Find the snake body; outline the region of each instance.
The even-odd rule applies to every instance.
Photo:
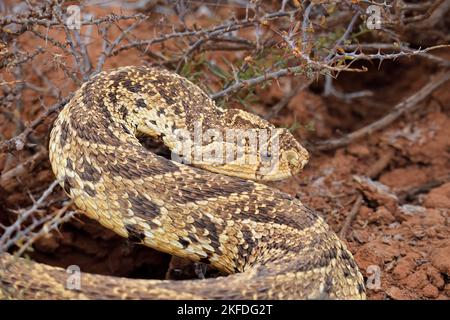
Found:
[[[365,298],[363,279],[351,254],[322,218],[295,198],[253,180],[275,180],[297,173],[307,161],[307,153],[285,129],[277,137],[281,151],[277,157],[279,164],[277,170],[261,174],[261,155],[256,156],[256,164],[240,165],[234,163],[212,164],[199,159],[189,166],[161,157],[143,148],[136,136],[143,134],[159,139],[170,148],[175,148],[177,130],[195,131],[194,122],[200,123],[203,130],[212,129],[222,132],[227,128],[275,130],[272,125],[256,116],[240,110],[219,108],[201,89],[183,77],[161,69],[145,67],[125,67],[101,73],[84,83],[60,113],[52,129],[49,146],[52,169],[67,194],[84,213],[125,238],[180,257],[209,264],[231,275],[212,279],[175,281],[130,279],[82,273],[80,290],[66,289],[66,270],[3,255],[0,260],[8,268],[0,270],[0,284],[13,296],[21,295],[30,298],[114,298],[309,299],[352,299]],[[226,142],[210,139],[199,144],[201,149],[219,145],[225,146]]]

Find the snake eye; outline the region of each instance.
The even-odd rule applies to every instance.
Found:
[[[295,166],[295,167],[299,165],[299,157],[297,153],[293,151],[287,151],[286,154],[286,159],[290,165]]]
[[[270,160],[272,156],[273,155],[269,152],[261,154],[261,159],[264,160]]]

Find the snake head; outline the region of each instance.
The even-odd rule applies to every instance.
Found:
[[[298,142],[290,132],[286,129],[283,134],[281,138],[281,161],[285,162],[291,173],[291,175],[295,175],[301,171],[307,163],[309,159],[309,154],[307,150]]]

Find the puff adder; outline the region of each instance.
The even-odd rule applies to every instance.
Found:
[[[175,147],[178,130],[195,131],[195,123],[199,123],[202,130],[213,129],[222,133],[228,128],[276,131],[272,125],[256,116],[240,110],[219,108],[201,89],[183,77],[161,69],[145,67],[124,67],[97,75],[83,85],[60,113],[51,132],[49,148],[52,168],[65,191],[85,214],[125,238],[174,255],[209,264],[230,275],[212,279],[179,281],[139,280],[82,273],[80,290],[66,289],[67,273],[62,269],[29,261],[6,254],[1,257],[0,281],[3,295],[30,298],[128,298],[295,299],[352,299],[365,298],[363,279],[351,254],[320,216],[293,197],[262,184],[257,180],[277,180],[297,173],[307,161],[308,154],[286,129],[277,134],[280,150],[276,158],[280,164],[276,170],[262,173],[262,155],[258,153],[255,163],[244,166],[237,163],[213,164],[195,158],[190,166],[166,159],[144,148],[136,137],[143,134],[160,140],[171,149]],[[227,143],[214,139],[200,142],[200,149]]]

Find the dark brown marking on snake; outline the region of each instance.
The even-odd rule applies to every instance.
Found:
[[[105,130],[101,132],[98,132],[98,135],[91,136],[90,140],[87,141],[91,141],[102,144],[106,145],[110,145],[116,147],[120,146],[123,143],[109,130]]]
[[[157,110],[157,113],[158,117],[161,117],[165,115],[165,110],[161,108]]]
[[[119,88],[122,81],[128,77],[128,73],[125,69],[121,71],[114,74],[109,75],[109,77],[113,82],[111,86],[113,88]]]
[[[276,200],[270,201],[265,201],[265,207],[259,207],[254,205],[258,203],[256,196],[251,194],[255,187],[253,182],[246,180],[237,179],[205,181],[207,183],[202,183],[197,179],[197,184],[193,184],[185,180],[181,177],[177,177],[177,182],[179,189],[177,196],[173,197],[171,201],[182,204],[214,198],[221,196],[227,197],[234,193],[238,194],[247,193],[249,198],[234,202],[234,207],[243,208],[248,204],[249,208],[248,212],[241,211],[236,217],[243,219],[247,219],[261,223],[274,223],[285,224],[296,229],[303,229],[309,227],[315,223],[317,219],[317,215],[312,212],[301,220],[289,214],[278,213],[276,216],[274,213],[281,204],[280,199],[292,200],[292,197],[281,192],[274,194]],[[226,206],[220,209],[225,213],[229,210]],[[255,214],[256,209],[265,214]],[[304,210],[308,210],[306,207]]]
[[[93,104],[92,103],[94,100],[95,102],[97,97],[96,96],[97,92],[95,92],[96,90],[96,86],[94,85],[92,80],[89,80],[83,88],[81,93],[82,101],[85,106],[89,106]]]
[[[281,192],[274,193],[275,200],[271,201],[267,200],[264,203],[266,207],[258,207],[258,197],[251,193],[254,187],[255,186],[250,181],[248,186],[233,185],[218,184],[217,194],[213,192],[214,196],[228,196],[234,192],[241,193],[247,191],[249,192],[248,199],[238,200],[234,201],[234,206],[241,209],[241,213],[235,213],[236,217],[243,220],[246,219],[260,223],[276,223],[282,225],[286,225],[294,229],[301,230],[311,227],[317,220],[318,216],[312,212],[309,214],[304,216],[300,219],[295,215],[289,212],[278,212],[276,209],[283,205],[279,199],[285,197],[290,200],[292,197]],[[196,193],[194,198],[199,199],[203,197]],[[220,209],[224,212],[228,211],[227,206]],[[248,211],[242,210],[246,206],[250,207]],[[256,211],[262,212],[265,214],[255,214]],[[220,185],[224,187],[221,193],[220,189]]]
[[[110,78],[113,82],[111,86],[111,87],[116,88],[120,87],[121,86],[125,88],[127,90],[134,93],[140,92],[142,89],[142,85],[139,83],[135,81],[130,80],[129,78],[131,73],[130,70],[124,70],[111,75],[109,75],[109,80]],[[146,93],[152,95],[151,91]]]
[[[343,244],[339,242],[338,244],[337,242],[336,253],[336,257],[341,260],[343,260],[344,264],[347,263],[349,264],[351,268],[355,268],[356,265],[351,255],[347,250]],[[344,271],[344,275],[346,276],[348,275],[346,274],[351,275],[350,269],[349,268],[345,268]]]
[[[189,103],[184,100],[180,101],[183,107],[186,119],[185,122],[190,130],[194,130],[194,125],[199,119],[199,115],[197,109],[201,106],[205,106],[210,103],[205,99],[196,99],[195,104],[199,107],[195,108],[191,108]],[[202,128],[204,132],[208,129],[217,129],[217,122],[220,116],[222,118],[222,113],[218,110],[209,111],[203,110],[203,119]]]
[[[295,269],[298,272],[305,272],[329,266],[330,260],[326,257],[331,257],[336,255],[336,252],[333,253],[332,251],[337,251],[335,247],[330,248],[326,248],[327,244],[327,239],[316,238],[312,241],[306,246],[302,244],[293,250],[292,246],[289,246],[284,243],[277,244],[277,250],[286,250],[286,253],[303,252],[300,254],[305,255],[305,260],[295,260],[291,262],[288,260],[282,263],[287,269],[280,269],[280,272],[285,272],[282,270],[289,270],[289,268]],[[261,266],[260,273],[262,275],[273,275],[273,271],[268,270],[265,266]],[[320,256],[316,256],[318,248],[320,251]],[[289,266],[290,263],[296,264],[294,265]]]
[[[352,259],[350,255],[347,251],[348,250],[343,249],[345,250],[341,250],[340,258],[344,259],[345,260],[352,260]]]
[[[108,95],[109,99],[112,104],[116,104],[118,100],[117,99],[116,92],[112,91],[114,92],[109,92]]]
[[[127,209],[129,208],[129,203],[127,199],[123,198],[119,197],[121,198],[118,198],[117,202],[119,203],[120,208]]]
[[[348,262],[351,267],[351,268],[356,269],[357,269],[357,266],[354,260],[353,259],[349,259],[351,260],[348,260]]]
[[[95,197],[97,193],[96,192],[95,190],[88,185],[84,185],[83,189],[89,196],[94,197]]]
[[[101,122],[105,124],[105,127],[108,127],[109,124],[113,124],[114,122],[112,115],[107,106],[105,105],[103,100],[101,99],[99,99],[98,103],[98,107],[101,112],[102,115],[103,113],[103,117],[99,120],[101,120]]]
[[[63,181],[63,188],[66,194],[70,196],[70,190],[75,187],[75,180],[73,178],[66,176],[65,177]]]
[[[104,166],[109,162],[107,158],[107,157],[108,156],[103,153],[98,153],[96,156],[96,160],[99,165],[100,166]]]
[[[143,100],[145,99],[140,98],[136,100],[136,106],[139,108],[147,108],[147,105],[145,101]]]
[[[337,257],[337,253],[335,248],[333,248],[323,251],[322,255],[319,259],[318,261],[318,265],[323,266],[327,266],[330,262],[333,259]]]
[[[297,242],[299,243],[293,245],[293,244],[280,243],[276,245],[276,248],[279,250],[285,251],[287,253],[291,252],[294,253],[299,253],[305,249],[305,244],[301,242]],[[266,240],[268,239],[266,238],[265,238]]]
[[[158,91],[160,95],[165,101],[169,106],[171,106],[177,103],[179,99],[179,94],[182,89],[178,84],[174,84],[172,80],[161,75],[157,75],[153,81],[153,83],[157,84],[158,86]]]
[[[241,117],[239,110],[230,109],[229,111],[228,109],[225,115],[224,120],[230,127],[245,128],[254,128],[256,124],[246,119]]]
[[[77,136],[81,139],[86,141],[91,142],[117,147],[123,144],[114,134],[107,126],[107,121],[103,119],[79,119],[79,116],[75,112],[70,115],[70,123]]]
[[[66,168],[70,170],[73,170],[73,163],[71,159],[69,158],[67,158],[66,161]]]
[[[214,248],[215,253],[220,255],[223,252],[220,248],[220,243],[218,239],[219,235],[221,234],[223,230],[223,226],[219,225],[216,225],[207,215],[203,214],[195,220],[193,224],[194,227],[203,230],[208,230],[209,234],[209,236],[208,236],[211,241],[210,245]]]
[[[346,268],[345,267],[343,271],[344,277],[348,278],[346,277],[349,277],[351,275],[350,271]]]
[[[166,75],[159,74],[155,74],[152,80],[153,84],[157,84],[158,86],[165,87],[173,87],[175,84],[170,78],[165,76]]]
[[[325,280],[325,286],[324,284],[323,294],[326,296],[324,297],[329,297],[330,294],[333,290],[333,278],[331,276],[327,276]]]
[[[210,256],[209,253],[207,257],[203,257],[198,261],[201,263],[207,264],[211,264],[210,261]]]
[[[250,228],[246,225],[242,225],[241,231],[243,236],[243,238],[245,241],[246,246],[245,248],[243,244],[238,247],[239,257],[244,257],[244,264],[242,268],[247,264],[249,258],[252,254],[253,249],[257,247],[258,245],[257,239],[255,239],[252,233]],[[239,263],[239,258],[235,261],[236,265],[240,264]]]
[[[66,144],[68,136],[69,128],[70,130],[69,125],[66,121],[62,121],[61,125],[61,129],[60,144],[61,148],[63,148]]]
[[[243,117],[241,110],[233,109],[228,109],[223,113],[219,115],[224,123],[224,127],[230,127],[242,129],[248,129],[252,130],[256,128],[263,129],[268,129],[267,133],[267,137],[270,138],[272,133],[270,127],[269,123],[260,122],[257,124]]]
[[[305,266],[305,268],[300,268],[300,271],[307,271],[315,268],[319,268],[328,266],[331,260],[328,258],[333,256],[336,257],[336,252],[335,248],[331,248],[323,251],[321,256],[314,262],[316,263],[312,263],[312,269],[311,266],[311,261],[308,266]],[[323,240],[319,241],[322,242],[322,241]]]
[[[334,248],[331,249],[324,252],[324,257],[329,261],[330,261],[337,258],[337,254],[338,254],[337,250]]]
[[[268,216],[262,215],[254,215],[253,214],[254,218],[248,217],[250,219],[259,222],[267,223],[270,222],[281,224],[285,224],[293,228],[298,230],[302,230],[311,227],[318,220],[318,215],[313,212],[306,214],[301,216],[301,219],[297,216],[291,213],[282,212],[278,212],[277,214],[271,217],[269,214]],[[269,208],[273,203],[273,206],[281,206],[283,202],[279,201],[275,201],[271,202],[267,201],[266,204]],[[279,199],[285,193],[278,192],[275,196]],[[304,208],[299,208],[299,210],[307,211]]]
[[[189,247],[187,246],[191,243],[189,241],[181,238],[179,240],[180,243],[183,247],[183,249]]]
[[[183,113],[183,109],[182,106],[181,108],[179,104],[175,104],[173,107],[174,114],[179,116]]]
[[[179,171],[179,167],[166,159],[155,155],[151,152],[144,149],[138,151],[144,153],[144,155],[140,156],[134,151],[137,149],[129,149],[131,150],[123,151],[115,150],[117,151],[105,154],[105,159],[114,159],[118,160],[114,162],[102,161],[101,163],[105,170],[109,172],[114,176],[120,176],[127,179],[137,179],[166,174],[173,172]]]
[[[123,87],[129,91],[135,93],[140,92],[142,89],[142,85],[136,82],[134,82],[129,79],[125,79],[122,83]]]
[[[265,206],[258,206],[257,209],[259,213],[257,213],[265,216],[268,216],[273,215],[274,210],[276,207],[273,202],[268,202],[270,203],[265,203]]]
[[[101,178],[101,172],[98,171],[95,167],[90,164],[85,160],[80,164],[77,165],[77,173],[79,174],[80,178],[86,181],[91,181],[89,182],[95,183],[99,182]]]
[[[145,234],[140,230],[138,230],[137,226],[129,224],[126,224],[125,227],[128,233],[128,239],[133,242],[137,243],[141,243],[145,238]]]
[[[277,198],[285,200],[291,200],[292,202],[293,198],[291,195],[290,195],[286,193],[280,192],[279,191],[276,195]],[[313,210],[311,208],[304,206],[307,212],[308,210],[311,213],[313,213]]]
[[[191,243],[198,243],[198,239],[194,236],[196,235],[190,234],[188,234],[188,238],[189,238]]]
[[[156,158],[159,163],[161,167],[164,167],[164,171],[165,173],[176,172],[180,170],[178,166],[174,163],[160,156],[156,156]],[[154,153],[148,152],[149,153],[153,154]],[[149,167],[149,165],[145,165],[148,167]]]
[[[123,124],[121,124],[122,129],[128,134],[132,134],[131,133],[127,127]]]
[[[193,200],[197,201],[206,200],[210,198],[214,198],[220,196],[228,196],[233,193],[239,194],[252,191],[255,185],[251,182],[246,180],[234,180],[236,179],[226,181],[222,180],[212,181],[208,181],[207,185],[193,185],[190,181],[183,180],[179,180],[179,188],[180,192],[178,197],[173,200],[179,203],[185,203],[192,202]]]
[[[177,97],[175,93],[171,91],[165,89],[161,89],[159,93],[160,93],[161,97],[165,100],[168,105],[171,106],[177,103]]]
[[[358,291],[361,295],[362,294],[366,292],[364,285],[362,283],[358,283]]]
[[[160,215],[160,207],[142,195],[130,195],[129,200],[131,204],[131,209],[135,215],[143,219],[149,224],[151,228],[156,228],[159,226],[150,220]]]
[[[188,102],[184,100],[182,100],[181,103],[182,106],[186,115],[186,123],[191,125],[189,126],[192,127],[193,127],[193,121],[195,117],[194,113]],[[198,114],[197,117],[198,119]]]
[[[122,115],[122,119],[125,120],[127,118],[128,114],[128,109],[123,105],[118,109],[120,110],[118,110],[121,115]]]

